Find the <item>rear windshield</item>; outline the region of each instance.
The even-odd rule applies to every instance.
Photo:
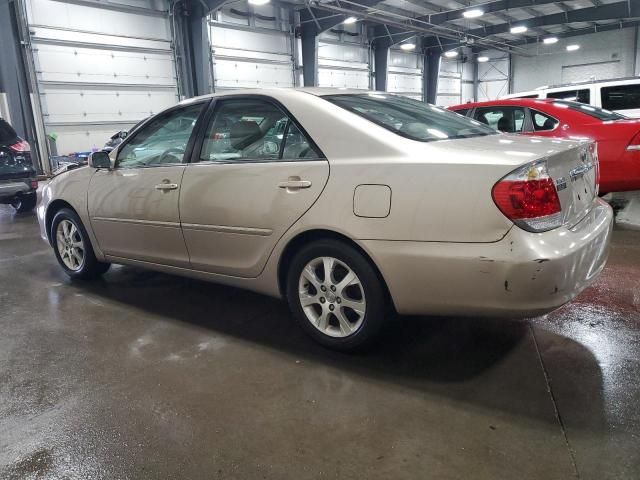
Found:
[[[363,94],[330,95],[323,98],[345,109],[361,116],[401,136],[419,141],[432,141],[448,139],[458,139],[497,134],[496,131],[476,121],[446,110],[409,98],[386,94],[369,93]]]
[[[17,134],[13,128],[4,120],[0,117],[0,142],[8,142],[17,138]]]
[[[554,101],[553,104],[562,108],[567,108],[585,114],[602,121],[609,121],[627,119],[624,115],[599,108],[574,102],[562,101]]]

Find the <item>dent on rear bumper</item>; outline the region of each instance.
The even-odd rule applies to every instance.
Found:
[[[503,239],[494,243],[448,243],[381,241],[363,241],[362,244],[377,264],[388,286],[396,308],[402,314],[470,315],[525,317],[546,313],[572,300],[597,277],[606,263],[613,222],[613,211],[604,201],[598,201],[587,217],[570,229],[561,228],[548,232],[535,234],[513,227]]]

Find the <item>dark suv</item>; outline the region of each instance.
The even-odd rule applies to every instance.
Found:
[[[25,212],[30,211],[36,206],[37,200],[36,192],[38,185],[36,178],[36,172],[33,166],[29,144],[18,136],[14,129],[4,120],[0,117],[0,204],[10,204],[19,212]]]

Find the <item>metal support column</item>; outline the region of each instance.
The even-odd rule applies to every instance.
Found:
[[[423,84],[424,101],[435,105],[437,97],[438,81],[441,57],[440,51],[433,49],[429,49],[424,55]]]
[[[302,46],[301,51],[302,55],[303,77],[304,86],[317,86],[317,63],[318,47],[317,30],[313,24],[307,23],[302,25],[300,29]]]
[[[7,105],[11,124],[19,135],[30,143],[35,166],[40,173],[49,171],[48,161],[44,162],[40,154],[36,125],[31,102],[31,90],[29,86],[28,66],[26,64],[22,49],[22,40],[20,32],[20,4],[13,0],[1,0],[0,5],[0,50],[0,84],[2,88],[1,93],[5,93],[7,97]],[[39,139],[44,142],[45,138]]]
[[[189,54],[192,72],[193,90],[193,96],[204,95],[212,92],[211,77],[212,67],[210,59],[209,28],[208,19],[209,11],[203,7],[202,3],[198,2],[191,2],[189,14],[187,21],[189,41]]]
[[[374,49],[374,57],[375,79],[375,89],[379,91],[387,91],[388,58],[389,54],[389,48],[387,47],[376,45]]]

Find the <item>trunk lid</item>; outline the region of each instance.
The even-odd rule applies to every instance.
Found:
[[[579,222],[591,209],[598,194],[598,169],[597,148],[595,143],[589,143],[585,142],[563,151],[551,154],[546,158],[548,171],[555,184],[562,209],[563,219],[563,224],[570,227]]]

